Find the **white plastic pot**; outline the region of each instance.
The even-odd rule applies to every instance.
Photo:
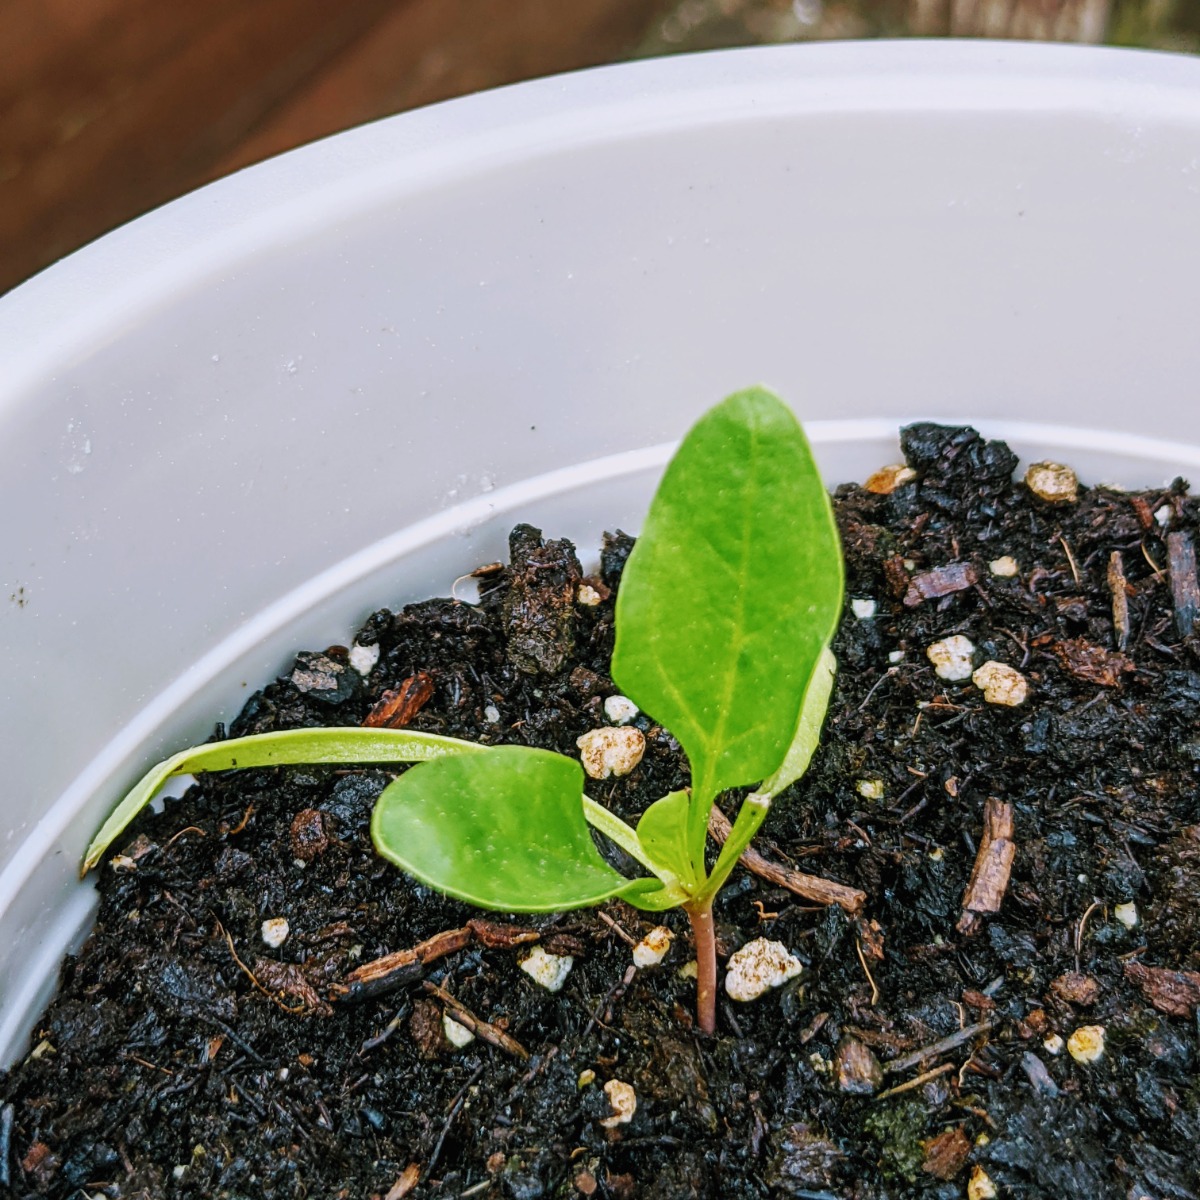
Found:
[[[454,576],[502,553],[507,526],[524,518],[594,548],[604,527],[636,528],[669,442],[702,409],[736,387],[764,380],[793,402],[812,432],[831,482],[896,459],[895,426],[918,417],[972,420],[1025,454],[1069,459],[1091,480],[1152,484],[1200,464],[1195,401],[1200,371],[1200,62],[1168,56],[1008,43],[843,44],[729,52],[604,69],[472,97],[358,129],[239,174],[137,220],[0,299],[0,628],[5,787],[0,807],[0,1062],[19,1052],[65,951],[79,940],[92,912],[92,886],[75,878],[83,846],[122,791],[150,762],[234,716],[248,692],[287,666],[289,650],[344,640],[372,607],[447,592]]]

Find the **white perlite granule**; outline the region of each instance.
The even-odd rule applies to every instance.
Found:
[[[629,775],[642,759],[645,748],[645,738],[639,729],[628,727],[606,727],[589,731],[577,739],[585,772],[593,779],[607,779],[610,775],[619,776]]]
[[[562,956],[549,953],[539,946],[535,946],[520,962],[520,968],[536,983],[551,992],[557,992],[561,990],[572,968],[574,960],[572,956]]]
[[[279,948],[287,939],[290,932],[289,921],[281,916],[264,920],[261,926],[261,934],[263,942],[270,948]]]
[[[742,1002],[752,1001],[800,974],[803,969],[801,962],[793,956],[783,943],[757,937],[729,957],[725,978],[725,989],[731,999]]]
[[[1028,696],[1028,685],[1024,676],[1013,667],[993,660],[987,662],[972,674],[972,680],[976,686],[983,690],[985,701],[992,704],[1012,707],[1022,704]]]
[[[949,681],[960,682],[969,679],[972,673],[972,659],[975,652],[975,645],[965,635],[953,635],[931,644],[926,651],[926,656],[934,666],[938,677]]]

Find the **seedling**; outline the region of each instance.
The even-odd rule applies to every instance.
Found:
[[[242,738],[185,751],[150,771],[109,818],[87,852],[85,870],[96,864],[116,836],[170,775],[210,770],[303,763],[418,762],[384,790],[374,809],[371,832],[378,852],[422,882],[474,905],[507,911],[563,911],[619,896],[645,911],[683,906],[693,928],[698,968],[698,1023],[705,1032],[714,1031],[717,971],[712,910],[714,898],[765,818],[775,797],[803,774],[816,748],[836,669],[829,647],[843,599],[842,559],[831,507],[803,432],[791,412],[772,393],[756,388],[735,394],[705,414],[686,437],[669,464],[623,574],[617,601],[612,677],[625,694],[678,739],[691,767],[691,788],[656,799],[633,828],[586,795],[580,763],[558,754],[519,746],[484,747],[444,736],[372,729],[310,729]],[[712,868],[705,855],[709,816],[720,793],[753,785]],[[592,829],[619,846],[650,874],[632,880],[611,867],[596,849]]]

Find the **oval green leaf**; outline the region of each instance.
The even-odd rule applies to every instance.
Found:
[[[763,388],[736,393],[704,415],[688,434],[668,467],[623,574],[616,609],[617,637],[611,673],[623,691],[679,739],[691,763],[694,803],[688,822],[693,853],[703,842],[710,802],[722,790],[763,780],[780,766],[796,731],[803,696],[821,652],[832,637],[842,604],[843,563],[830,501],[801,427],[788,407]]]
[[[488,748],[478,755],[443,757],[409,770],[386,789],[377,802],[372,819],[372,837],[379,853],[427,885],[479,907],[516,912],[558,911],[593,904],[623,893],[637,894],[660,886],[657,880],[629,880],[608,866],[597,852],[583,814],[583,773],[577,762],[551,752],[515,746]]]
[[[106,820],[87,848],[80,875],[96,866],[110,845],[171,777],[201,772],[305,764],[365,764],[421,761],[442,755],[482,750],[478,745],[452,738],[406,730],[350,727],[290,730],[247,736],[188,748],[155,765],[133,787]]]
[[[663,868],[680,883],[689,895],[697,893],[704,880],[704,863],[694,864],[689,850],[688,833],[689,796],[685,790],[668,794],[653,803],[642,815],[637,826],[637,837],[646,858],[657,874]]]

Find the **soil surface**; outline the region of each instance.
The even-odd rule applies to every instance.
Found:
[[[296,769],[210,775],[133,826],[101,873],[97,931],[63,970],[62,991],[38,1026],[30,1056],[0,1079],[0,1195],[68,1197],[437,1197],[752,1198],[1017,1197],[1185,1200],[1200,1195],[1197,1002],[1200,998],[1200,660],[1193,625],[1200,609],[1193,545],[1199,509],[1182,484],[1138,495],[1096,487],[1051,504],[1014,479],[1015,456],[969,430],[915,425],[902,435],[913,477],[839,489],[835,500],[848,562],[848,607],[835,646],[841,669],[823,741],[808,775],[778,802],[756,846],[768,860],[863,889],[868,905],[858,918],[739,869],[716,904],[722,954],[762,936],[782,942],[806,965],[802,976],[746,1005],[722,999],[715,1039],[693,1030],[689,935],[682,913],[664,915],[676,938],[662,966],[633,969],[630,946],[658,921],[621,904],[542,919],[479,913],[414,883],[374,855],[367,827],[373,801],[391,776],[380,770]],[[426,731],[577,753],[576,738],[605,723],[614,592],[631,539],[613,534],[585,590],[574,548],[521,526],[512,535],[512,564],[483,571],[479,605],[439,599],[371,617],[347,648],[299,653],[294,670],[250,699],[228,734],[364,721],[373,710]],[[689,779],[676,742],[642,715],[647,752],[631,775],[592,783],[591,794],[628,819]],[[973,669],[991,661],[1015,668],[1028,693],[1017,707],[994,703],[974,681],[941,679],[925,651],[952,634],[971,640]],[[518,965],[536,934],[544,950],[575,959],[560,993],[537,986]],[[616,1125],[605,1083],[631,1084],[637,1112]],[[447,1041],[443,1013],[456,1011],[480,1036],[460,1049]],[[380,956],[421,946],[380,980],[361,968]],[[265,943],[262,923],[282,916],[290,929],[279,946]],[[1102,1057],[1084,1059],[1102,1033]]]

